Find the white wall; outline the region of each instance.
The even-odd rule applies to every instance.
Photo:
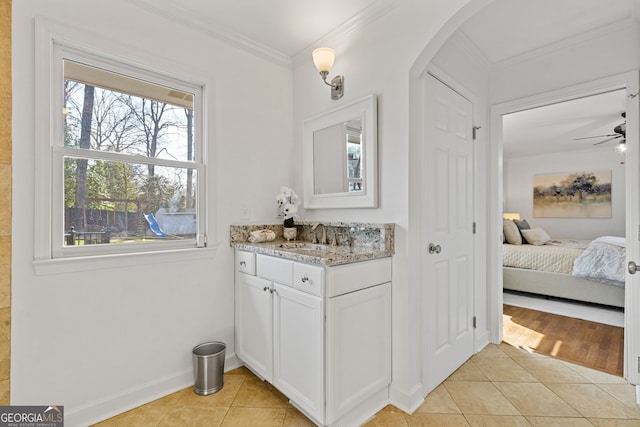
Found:
[[[524,219],[533,227],[541,227],[553,238],[592,239],[604,235],[625,236],[625,166],[620,162],[625,158],[615,153],[613,149],[594,149],[590,151],[557,153],[542,155],[511,158],[504,161],[504,204],[506,212],[519,212]],[[604,219],[592,218],[533,218],[533,176],[539,174],[551,174],[568,172],[601,171],[612,170],[612,217]]]
[[[227,356],[234,354],[233,254],[228,242],[229,224],[238,220],[240,203],[250,202],[252,219],[258,222],[275,222],[274,198],[281,185],[293,182],[294,149],[292,135],[292,74],[289,65],[254,55],[134,7],[126,1],[88,2],[81,0],[13,1],[12,43],[13,93],[13,208],[11,394],[11,404],[64,404],[67,425],[84,425],[193,384],[191,350],[198,343],[213,339],[227,343]],[[209,249],[205,258],[57,274],[36,275],[33,267],[35,116],[34,65],[34,16],[58,21],[64,27],[83,29],[88,40],[98,39],[96,48],[114,49],[125,58],[206,83],[208,112],[205,119],[209,134]]]
[[[640,27],[636,20],[620,24],[605,31],[592,33],[589,37],[579,37],[574,40],[574,44],[568,44],[561,48],[553,47],[536,52],[527,57],[498,64],[492,70],[490,84],[490,105],[496,104],[575,85],[579,83],[587,82],[640,68]]]

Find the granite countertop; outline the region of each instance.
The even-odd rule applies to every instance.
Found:
[[[274,256],[301,262],[325,266],[332,266],[364,261],[392,256],[394,251],[365,246],[350,246],[344,245],[336,246],[308,243],[310,242],[297,241],[274,240],[274,241],[261,243],[239,242],[232,244],[236,249]]]

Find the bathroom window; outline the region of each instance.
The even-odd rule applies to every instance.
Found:
[[[202,137],[202,87],[151,71],[65,46],[54,45],[51,67],[52,81],[50,89],[52,106],[48,156],[50,176],[50,252],[39,258],[62,258],[150,252],[201,247],[206,246],[204,212],[204,185],[205,167]]]

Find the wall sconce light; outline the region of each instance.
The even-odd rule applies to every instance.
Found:
[[[626,146],[626,141],[623,137],[623,139],[621,139],[619,143],[616,147],[616,152],[620,153],[621,154],[625,152],[627,147]]]
[[[333,49],[324,47],[313,50],[312,55],[314,64],[319,71],[324,83],[331,86],[331,100],[338,100],[343,96],[344,86],[344,77],[339,75],[335,77],[331,80],[331,83],[327,82],[327,77],[332,66],[333,66],[335,59],[335,53]]]

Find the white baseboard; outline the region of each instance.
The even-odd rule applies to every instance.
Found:
[[[476,334],[474,342],[475,342],[475,351],[476,353],[480,351],[489,344],[490,341],[489,336],[489,332],[488,330],[484,330],[482,331],[476,331]]]
[[[387,405],[389,401],[389,389],[385,387],[372,395],[364,401],[357,405],[351,410],[340,418],[336,420],[330,425],[337,427],[350,427],[363,425],[366,421],[370,419]]]
[[[424,397],[422,391],[422,384],[417,384],[408,392],[397,388],[392,385],[390,389],[390,403],[405,412],[410,414],[417,410],[424,401]]]
[[[225,357],[225,372],[227,372],[240,367],[243,366],[243,362],[239,359],[235,353],[232,354]]]
[[[194,379],[193,369],[192,368],[143,384],[86,404],[80,407],[65,407],[65,426],[70,427],[91,425],[125,412],[193,385]],[[234,353],[225,357],[225,372],[240,367],[241,363]]]

